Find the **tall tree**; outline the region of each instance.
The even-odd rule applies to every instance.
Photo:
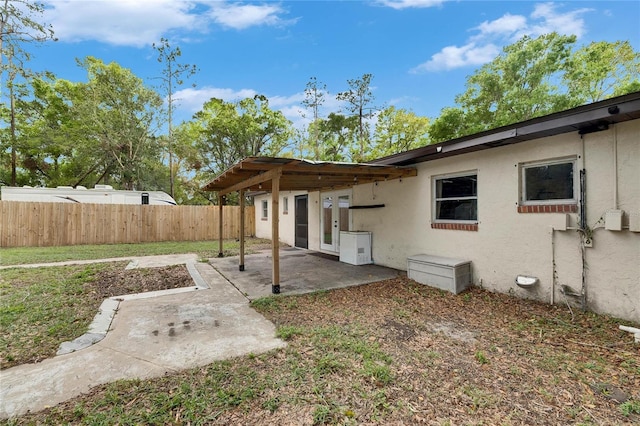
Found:
[[[468,78],[466,92],[455,98],[466,114],[467,118],[473,120],[468,126],[471,131],[478,131],[509,124],[554,112],[568,107],[568,99],[560,90],[557,84],[571,54],[572,47],[576,40],[575,36],[568,36],[550,33],[534,39],[526,36],[511,45],[505,47],[501,55],[481,68]]]
[[[579,105],[590,102],[596,102],[612,95],[623,94],[624,88],[640,82],[640,53],[635,51],[628,41],[607,42],[602,40],[601,42],[594,42],[582,47],[573,53],[568,62],[567,67],[563,80],[574,105]]]
[[[359,153],[356,147],[356,143],[358,136],[358,116],[345,116],[341,114],[330,113],[327,119],[317,121],[319,135],[322,141],[320,148],[320,159],[326,161],[358,161]]]
[[[184,83],[183,77],[188,78],[194,75],[197,71],[196,65],[182,64],[177,62],[182,54],[179,47],[172,48],[167,39],[162,38],[159,44],[153,44],[153,48],[158,52],[158,60],[163,66],[161,79],[164,92],[166,96],[168,109],[168,132],[167,143],[169,162],[170,195],[174,198],[174,156],[173,117],[173,113],[175,105],[174,93],[175,89]]]
[[[319,110],[325,101],[325,95],[328,93],[325,84],[317,81],[316,77],[311,77],[305,88],[305,98],[302,102],[302,105],[307,109],[311,111],[312,121],[308,129],[309,138],[309,142],[312,152],[312,159],[317,160],[320,158],[320,151],[318,133],[318,127],[317,123],[320,118]]]
[[[377,118],[377,122],[375,128],[373,144],[365,159],[369,160],[407,151],[411,149],[429,144],[428,130],[429,132],[429,119],[425,117],[421,117],[410,111],[403,109],[396,109],[393,105],[381,111]]]
[[[9,128],[9,147],[2,143],[1,149],[10,151],[11,174],[10,183],[14,187],[17,183],[17,140],[19,130],[16,126],[16,82],[18,78],[28,79],[31,75],[31,71],[25,65],[30,59],[30,55],[26,48],[28,44],[43,42],[53,38],[53,31],[50,25],[40,23],[40,19],[44,9],[43,4],[24,0],[3,0],[0,4],[0,70],[1,74],[0,91],[0,98],[6,84],[9,94],[9,112],[8,116]]]
[[[371,82],[374,75],[366,73],[360,78],[347,80],[349,88],[348,90],[338,93],[337,100],[343,101],[347,101],[347,108],[350,113],[358,118],[358,144],[359,148],[354,160],[359,161],[363,160],[369,143],[369,131],[368,126],[365,120],[372,117],[374,112],[377,108],[371,104],[375,98],[371,89]]]
[[[189,127],[190,134],[196,137],[196,144],[200,157],[201,172],[211,177],[227,169],[237,162],[248,156],[269,156],[278,155],[286,145],[291,133],[291,122],[279,111],[270,110],[267,98],[261,94],[251,98],[246,98],[236,102],[226,102],[220,99],[214,98],[205,103],[202,110],[195,114],[193,120],[182,125]]]

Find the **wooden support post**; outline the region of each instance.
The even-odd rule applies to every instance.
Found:
[[[245,269],[244,259],[245,255],[245,199],[244,190],[240,189],[239,192],[240,216],[240,229],[239,242],[240,248],[239,271],[244,271]]]
[[[218,257],[221,258],[223,257],[223,203],[224,197],[220,195],[219,195],[218,199],[219,209],[219,250]]]
[[[272,259],[273,263],[272,268],[272,294],[280,294],[279,242],[279,197],[280,177],[282,173],[282,169],[274,169],[277,170],[272,179]]]

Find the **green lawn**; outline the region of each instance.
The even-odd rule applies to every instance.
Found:
[[[10,265],[57,262],[72,260],[81,260],[120,257],[124,257],[186,253],[196,253],[202,258],[209,258],[218,256],[218,241],[196,241],[194,242],[165,242],[130,244],[92,245],[49,247],[30,247],[4,248],[0,249],[0,265]],[[246,253],[262,248],[268,248],[269,240],[250,238],[246,240]],[[225,255],[233,255],[239,253],[239,242],[235,240],[225,240],[223,244]]]

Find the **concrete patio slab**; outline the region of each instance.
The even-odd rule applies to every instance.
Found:
[[[285,248],[280,250],[280,290],[283,295],[303,294],[323,290],[333,289],[365,284],[397,277],[405,272],[376,265],[352,265],[338,261],[338,257],[299,248]],[[272,295],[272,261],[271,250],[245,256],[245,271],[239,271],[239,256],[209,259],[210,264],[246,296],[251,300]]]

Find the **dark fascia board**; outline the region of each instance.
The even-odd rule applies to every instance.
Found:
[[[525,141],[575,131],[579,132],[589,128],[617,123],[640,118],[640,91],[629,94],[582,106],[541,117],[483,132],[419,148],[373,161],[377,164],[403,166],[436,159]]]

